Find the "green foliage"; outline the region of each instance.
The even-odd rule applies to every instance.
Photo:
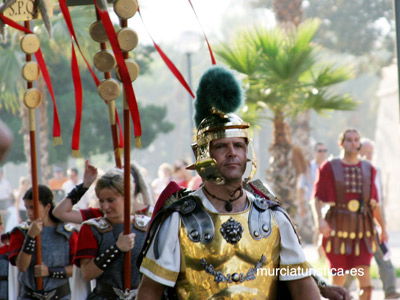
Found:
[[[42,49],[52,81],[58,107],[62,131],[63,145],[49,148],[49,163],[65,162],[71,154],[71,139],[75,116],[75,103],[70,64],[71,48],[70,37],[60,13],[56,12],[52,18],[53,30],[52,39],[48,38],[47,33],[41,25],[34,28],[35,32],[40,35]],[[0,100],[0,117],[13,131],[15,139],[13,146],[6,160],[16,163],[26,161],[23,151],[22,138],[20,132],[22,125],[18,112],[22,107],[19,100],[24,91],[24,82],[19,74],[25,58],[19,46],[17,33],[1,45],[0,67],[9,71],[0,73],[0,89],[2,96]],[[91,76],[79,54],[77,54],[80,65],[80,70],[84,95],[80,149],[82,156],[87,157],[95,154],[110,153],[110,160],[113,150],[110,126],[108,120],[108,108],[98,95],[96,87]],[[173,128],[173,124],[165,120],[167,111],[166,106],[144,105],[139,105],[143,129],[142,144],[143,148],[148,147],[158,134],[170,132]],[[94,10],[87,7],[76,7],[70,10],[78,39],[86,57],[91,63],[93,54],[100,50],[99,44],[90,39],[87,28],[95,19]],[[141,68],[141,75],[149,71],[152,60],[151,54],[155,49],[149,46],[134,50],[135,59]],[[47,107],[50,127],[52,126],[53,108],[46,88]],[[118,99],[117,104],[121,121],[122,123],[122,99]],[[97,72],[98,78],[102,79],[103,75]],[[51,136],[52,129],[49,129],[49,140]],[[13,30],[8,31],[13,34]]]
[[[389,62],[394,53],[394,24],[393,1],[389,0],[356,0],[348,1],[326,0],[308,0],[303,2],[303,14],[305,18],[319,18],[321,21],[321,27],[315,38],[315,41],[327,48],[332,49],[341,53],[350,53],[354,55],[366,55],[383,49],[391,54],[387,59]],[[273,4],[271,0],[251,0],[252,7],[272,8]]]
[[[309,0],[307,5],[304,10],[305,17],[310,18],[321,18],[321,29],[316,37],[316,41],[321,44],[330,49],[334,49],[341,53],[351,53],[355,55],[363,55],[368,54],[372,51],[385,47],[388,51],[393,52],[394,48],[390,30],[386,32],[382,29],[382,23],[386,23],[389,28],[394,29],[392,0],[359,0],[345,1],[327,0],[323,1],[317,0]]]
[[[350,110],[355,108],[356,104],[348,95],[338,95],[333,93],[330,87],[347,80],[351,77],[351,72],[348,67],[334,65],[321,62],[318,58],[320,48],[312,42],[318,29],[319,23],[313,19],[301,24],[294,32],[286,33],[279,29],[269,30],[262,28],[256,28],[251,31],[240,32],[231,43],[225,43],[217,48],[217,53],[227,65],[246,76],[244,82],[247,94],[248,114],[251,114],[250,110],[257,110],[262,111],[263,106],[268,107],[274,115],[280,113],[292,117],[303,111],[310,109],[320,112],[327,110]],[[252,53],[251,60],[247,53]]]

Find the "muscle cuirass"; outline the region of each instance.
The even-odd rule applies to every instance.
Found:
[[[197,201],[203,211],[210,216],[214,230],[211,234],[212,238],[206,234],[205,240],[200,238],[196,243],[197,230],[188,229],[187,223],[183,217],[179,231],[181,249],[181,267],[179,276],[176,283],[176,290],[180,299],[276,299],[277,295],[278,274],[274,274],[274,270],[279,267],[280,243],[280,235],[278,227],[269,208],[254,215],[254,203],[250,203],[248,209],[242,212],[234,214],[223,214],[213,213],[207,210]],[[263,274],[256,274],[259,267],[269,271]]]

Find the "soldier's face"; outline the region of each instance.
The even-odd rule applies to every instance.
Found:
[[[27,213],[27,215],[30,221],[31,221],[35,220],[34,213],[34,201],[29,199],[24,199],[24,203]],[[38,209],[38,214],[39,212],[38,218],[39,218],[43,219],[48,213],[49,210],[51,206],[50,204],[43,206],[41,202],[39,202]]]
[[[360,137],[358,133],[354,131],[349,131],[345,134],[344,139],[342,144],[343,150],[344,148],[345,153],[350,154],[357,154],[359,151],[361,147],[360,141]]]
[[[98,195],[100,208],[103,212],[106,218],[113,223],[117,223],[123,220],[124,197],[115,190],[111,188],[104,188],[99,191]]]
[[[246,168],[247,156],[247,144],[245,138],[223,138],[211,142],[210,149],[210,153],[212,158],[216,160],[218,169],[226,181],[236,181],[241,180]]]

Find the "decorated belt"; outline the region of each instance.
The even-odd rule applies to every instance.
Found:
[[[345,204],[346,203],[340,203],[333,206],[339,209],[343,209],[347,210],[351,212],[358,212],[360,209],[360,201],[356,199],[352,199]]]
[[[126,300],[134,300],[137,294],[137,289],[127,290],[122,290],[113,286],[105,284],[97,284],[94,290],[94,293],[107,299],[113,300],[117,299]]]
[[[8,280],[8,276],[0,276],[0,281],[7,281]],[[0,298],[0,300],[1,300],[1,299]]]
[[[25,286],[26,291],[24,297],[27,297],[33,299],[47,300],[54,299],[60,299],[70,294],[70,289],[68,281],[66,284],[55,289],[48,291],[38,291],[32,290],[29,288]]]

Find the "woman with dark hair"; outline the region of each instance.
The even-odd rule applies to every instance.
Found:
[[[135,218],[132,221],[131,230],[131,234],[123,234],[124,220],[124,175],[122,170],[118,169],[112,169],[99,178],[96,183],[95,188],[96,196],[98,197],[100,209],[104,216],[90,219],[84,222],[81,228],[79,235],[77,252],[73,262],[80,266],[83,277],[86,280],[96,279],[96,286],[87,299],[105,300],[106,299],[117,299],[122,296],[128,294],[133,297],[136,289],[139,283],[139,272],[136,265],[136,260],[145,239],[145,227],[140,225]],[[131,284],[132,290],[126,291],[123,285],[123,263],[124,257],[123,253],[131,250],[131,261],[132,269]],[[121,299],[131,299],[133,298],[119,298]],[[75,198],[74,194],[69,197]]]
[[[34,214],[33,191],[31,187],[23,197],[29,221],[18,226],[12,231],[10,241],[10,262],[17,267],[20,272],[18,276],[20,287],[17,300],[34,299],[57,299],[64,300],[71,299],[70,294],[70,288],[68,279],[72,274],[72,257],[74,257],[77,240],[77,233],[69,226],[63,223],[52,214],[52,209],[54,208],[53,197],[53,192],[46,186],[38,185],[39,195],[38,218],[34,220]],[[36,265],[36,250],[37,252],[36,237],[40,235],[41,240],[42,264]],[[43,289],[38,291],[35,280],[38,276],[43,278]]]

